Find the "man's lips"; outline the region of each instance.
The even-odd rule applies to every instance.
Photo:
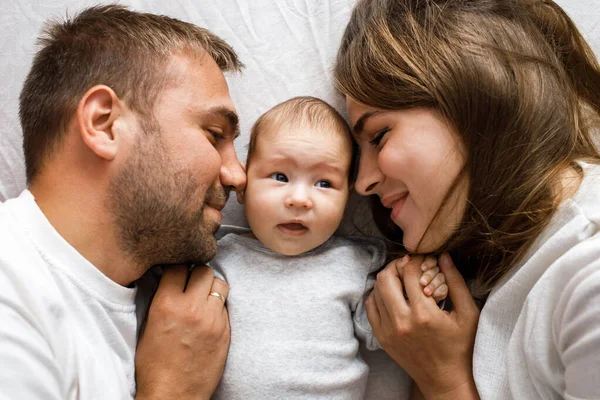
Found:
[[[216,210],[220,212],[224,207],[225,205],[225,203],[215,205],[206,203],[208,204],[205,205]]]
[[[229,195],[229,190],[223,189],[218,189],[212,188],[207,191],[205,199],[205,205],[214,209],[220,211],[224,208],[227,202]]]
[[[215,216],[219,223],[220,224],[223,218],[221,211],[224,207],[224,204],[214,205],[209,204],[205,204],[204,212],[208,211],[209,214],[215,214]]]

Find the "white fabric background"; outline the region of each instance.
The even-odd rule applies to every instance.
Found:
[[[241,118],[241,135],[236,145],[239,157],[244,160],[250,126],[260,114],[279,102],[297,95],[311,95],[320,97],[342,110],[344,101],[335,93],[331,83],[330,73],[340,39],[354,1],[348,0],[172,0],[168,2],[160,0],[119,0],[135,9],[170,15],[206,27],[222,37],[231,44],[247,67],[241,75],[229,77],[231,94]],[[22,142],[18,114],[18,97],[35,51],[35,40],[45,20],[50,17],[62,18],[67,10],[71,14],[87,6],[97,4],[98,0],[0,0],[0,32],[0,166],[0,201],[17,196],[25,186],[24,164],[21,146]],[[600,0],[557,0],[576,22],[597,53],[600,54]],[[224,223],[246,225],[241,209],[233,199],[226,210]]]

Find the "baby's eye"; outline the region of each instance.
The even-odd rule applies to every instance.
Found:
[[[281,182],[288,182],[288,180],[286,176],[284,174],[280,173],[273,173],[270,177],[275,180]]]
[[[323,188],[331,188],[331,186],[332,186],[330,182],[325,180],[320,180],[322,181],[317,182],[315,186]]]

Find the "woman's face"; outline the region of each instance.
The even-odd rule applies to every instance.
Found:
[[[445,206],[440,209],[444,199],[458,176],[466,160],[465,150],[461,140],[435,111],[423,108],[400,110],[379,110],[347,98],[347,107],[352,130],[361,151],[356,189],[361,195],[378,195],[383,205],[391,211],[390,217],[403,231],[404,246],[411,252],[427,253],[435,251],[446,242],[461,220],[467,203],[468,178],[461,178]]]

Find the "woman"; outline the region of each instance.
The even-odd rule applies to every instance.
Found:
[[[356,191],[379,199],[374,208],[375,216],[385,216],[381,225],[388,236],[400,240],[411,254],[442,254],[439,262],[448,280],[452,312],[442,311],[419,290],[419,256],[395,260],[381,273],[369,301],[369,317],[378,338],[388,353],[411,375],[425,398],[448,399],[600,399],[600,156],[591,136],[600,116],[600,68],[592,52],[566,14],[552,0],[362,0],[356,5],[342,41],[334,73],[337,87],[346,96],[349,119],[361,153]],[[468,283],[468,287],[445,251],[449,252]],[[480,314],[473,297],[484,304]]]

